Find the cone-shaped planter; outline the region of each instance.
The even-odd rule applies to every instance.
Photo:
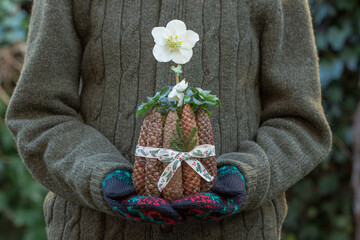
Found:
[[[140,195],[162,197],[168,200],[175,200],[187,195],[210,191],[216,180],[216,174],[217,166],[215,157],[201,158],[196,158],[205,168],[214,179],[209,182],[204,179],[185,162],[183,160],[180,167],[176,171],[164,189],[160,192],[157,186],[160,176],[165,168],[171,163],[167,162],[161,162],[158,158],[140,157],[136,156],[134,164],[133,181],[136,192]],[[180,152],[179,149],[173,149],[179,146],[174,144],[173,139],[179,137],[177,133],[176,124],[181,122],[181,127],[185,140],[191,133],[195,140],[192,145],[187,146],[183,152],[188,152],[197,146],[205,144],[214,144],[213,134],[209,117],[200,107],[196,109],[196,117],[191,105],[187,104],[183,107],[181,116],[178,115],[177,111],[169,111],[165,117],[156,109],[154,108],[148,113],[143,122],[138,141],[138,146],[145,146],[155,148],[161,148],[172,149]]]

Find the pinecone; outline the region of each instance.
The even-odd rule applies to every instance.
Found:
[[[187,163],[183,162],[182,165],[183,170],[182,173],[183,182],[184,194],[185,195],[195,194],[200,192],[200,188],[201,176],[192,169]],[[184,136],[185,138],[189,135],[193,128],[193,127],[197,127],[195,118],[194,113],[190,105],[186,104],[183,109],[181,119],[182,127],[184,132]],[[197,132],[195,138],[198,138]],[[199,145],[198,142],[195,147]]]
[[[183,195],[182,172],[182,167],[180,166],[169,182],[163,190],[162,193],[163,197],[168,200],[175,200],[181,198]],[[170,141],[170,137],[175,137],[177,136],[176,129],[176,122],[178,118],[178,115],[176,111],[170,111],[167,116],[165,123],[164,131],[163,146],[164,148],[173,149],[171,146]],[[164,169],[171,163],[164,162],[163,163],[163,167]]]
[[[132,178],[135,190],[140,195],[145,195],[145,172],[146,158],[137,156],[135,158],[134,164],[134,168]],[[147,142],[148,128],[151,116],[153,113],[155,109],[153,109],[148,113],[143,122],[141,127],[140,134],[139,136],[137,145],[143,146],[147,146]]]
[[[201,107],[198,107],[196,113],[196,120],[198,128],[199,144],[200,145],[206,144],[210,144],[213,145],[214,141],[211,123],[209,117]],[[214,184],[216,180],[217,174],[217,167],[216,158],[214,157],[211,157],[207,158],[201,158],[200,162],[203,165],[210,175],[214,177],[214,180],[208,183],[205,179],[201,178],[201,182],[200,189],[201,192],[209,192]]]
[[[153,196],[160,197],[162,193],[158,190],[157,185],[158,181],[163,170],[162,162],[155,158],[147,158],[145,169],[146,174],[145,175],[145,195],[149,196]],[[158,148],[162,148],[163,130],[163,126],[162,117],[161,113],[155,110],[151,116],[148,128],[148,132],[147,145],[149,147]]]

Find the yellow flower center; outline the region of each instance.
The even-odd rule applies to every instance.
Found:
[[[175,35],[175,37],[172,35],[170,35],[170,36],[167,40],[166,44],[169,50],[172,52],[178,51],[178,50],[181,46],[182,45],[182,41],[179,39],[177,35]]]

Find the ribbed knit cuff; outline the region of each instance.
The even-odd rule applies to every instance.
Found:
[[[244,201],[240,207],[239,211],[245,210],[251,210],[257,208],[262,202],[269,188],[270,180],[270,168],[266,156],[260,147],[254,142],[247,141],[242,143],[241,147],[239,148],[239,152],[234,152],[223,154],[216,159],[218,168],[227,165],[231,165],[237,167],[244,176],[245,180],[246,190]]]
[[[99,210],[108,214],[116,216],[118,214],[108,206],[103,196],[102,187],[102,183],[106,176],[110,173],[116,170],[122,169],[124,170],[128,170],[129,172],[133,172],[133,167],[130,163],[124,162],[102,162],[100,161],[98,165],[93,170],[91,179],[90,184],[90,189],[93,200]]]

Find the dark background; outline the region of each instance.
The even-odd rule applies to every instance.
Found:
[[[287,192],[289,208],[287,217],[283,229],[283,239],[288,240],[346,240],[355,239],[355,223],[353,211],[353,190],[351,180],[353,157],[354,127],[354,114],[360,99],[359,88],[360,27],[360,2],[356,0],[309,0],[311,11],[317,47],[320,59],[320,73],[324,108],[333,132],[333,150],[327,159],[309,175],[295,185]],[[46,239],[42,207],[43,200],[47,191],[31,177],[17,154],[14,142],[4,123],[5,112],[12,90],[16,83],[22,66],[31,7],[31,0],[0,0],[0,131],[0,239]]]

